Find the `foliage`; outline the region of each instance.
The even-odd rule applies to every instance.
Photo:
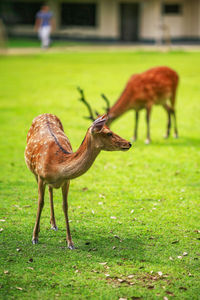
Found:
[[[134,299],[166,299],[173,296],[177,299],[199,299],[200,282],[199,271],[200,252],[199,248],[200,238],[199,209],[200,161],[199,141],[200,113],[199,97],[200,91],[200,76],[199,71],[200,53],[175,52],[165,53],[151,52],[92,52],[86,52],[30,55],[24,56],[0,56],[0,108],[1,112],[0,125],[0,156],[1,166],[0,181],[1,205],[0,218],[1,238],[0,295],[1,299],[117,299],[121,298]],[[79,96],[76,87],[81,86],[92,106],[101,112],[104,105],[99,93],[104,92],[114,103],[132,73],[142,71],[156,65],[169,65],[180,73],[180,84],[177,101],[178,123],[180,137],[177,141],[170,137],[168,141],[162,138],[166,128],[166,114],[162,107],[155,107],[152,114],[151,127],[153,143],[147,146],[143,142],[146,131],[143,112],[140,119],[139,132],[139,139],[130,151],[123,153],[119,152],[101,153],[90,170],[83,176],[71,182],[69,197],[69,212],[72,237],[77,249],[73,251],[68,250],[65,243],[65,225],[60,190],[55,191],[55,211],[59,232],[50,231],[49,217],[50,213],[48,194],[46,190],[46,201],[41,220],[41,229],[38,245],[32,246],[31,241],[37,206],[37,187],[33,176],[26,167],[23,156],[27,132],[34,117],[45,112],[54,113],[60,118],[74,150],[79,146],[91,122],[83,118],[87,113],[86,108],[77,100]],[[124,138],[130,139],[133,132],[133,113],[129,112],[114,123],[112,129]]]

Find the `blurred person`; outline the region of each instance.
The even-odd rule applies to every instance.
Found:
[[[44,48],[48,48],[50,44],[50,35],[52,30],[54,26],[54,23],[53,14],[50,10],[48,5],[46,4],[42,6],[40,11],[36,14],[35,29],[38,33],[38,35],[41,41],[41,47]]]

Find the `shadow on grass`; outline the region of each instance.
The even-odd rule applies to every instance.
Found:
[[[87,229],[72,227],[72,236],[76,249],[74,250],[69,250],[65,241],[65,237],[66,233],[65,228],[61,228],[56,232],[46,228],[46,229],[42,227],[39,237],[39,243],[36,245],[32,245],[31,239],[32,235],[32,227],[28,228],[28,231],[22,228],[20,230],[13,227],[11,231],[2,233],[2,237],[1,246],[3,250],[2,255],[7,262],[9,262],[10,258],[13,263],[21,263],[22,258],[27,264],[30,258],[40,263],[41,258],[47,260],[59,260],[62,258],[70,258],[71,263],[84,262],[88,261],[88,255],[93,257],[93,262],[100,262],[105,261],[116,262],[129,260],[140,261],[145,257],[145,237],[137,236],[134,232],[131,237],[129,232],[123,231],[123,236],[118,236],[112,231],[106,233],[104,229],[102,233],[100,227],[91,233],[91,228]]]

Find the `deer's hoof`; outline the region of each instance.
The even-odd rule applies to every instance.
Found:
[[[147,145],[151,143],[151,140],[150,139],[146,139],[145,142],[146,146]]]
[[[51,228],[52,230],[57,231],[58,231],[58,227],[57,226],[53,226],[52,224]]]
[[[178,134],[174,134],[174,138],[177,139],[178,139]]]
[[[68,249],[73,250],[75,250],[76,249],[74,245],[72,244],[70,245],[68,245]]]
[[[38,238],[34,238],[33,237],[32,242],[33,245],[38,244]]]
[[[136,137],[132,137],[131,140],[131,142],[136,142],[137,138]]]

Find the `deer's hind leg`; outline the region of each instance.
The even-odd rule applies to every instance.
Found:
[[[171,126],[171,117],[172,109],[169,105],[165,104],[164,103],[163,108],[166,110],[168,118],[167,124],[167,128],[166,133],[164,136],[164,138],[168,138],[170,134]]]
[[[68,204],[67,199],[69,187],[70,181],[67,181],[62,187],[63,203],[63,209],[65,217],[66,225],[66,231],[67,231],[66,235],[66,239],[68,246],[68,248],[72,250],[75,249],[74,245],[72,241],[70,230],[68,216]]]
[[[37,244],[38,242],[38,238],[40,227],[40,219],[42,211],[44,204],[44,203],[45,185],[43,180],[38,176],[38,204],[37,215],[35,224],[33,232],[32,242],[33,244]]]
[[[58,230],[58,226],[57,228],[56,224],[54,211],[53,196],[53,188],[49,186],[49,191],[50,207],[51,215],[50,219],[51,229],[52,229],[56,231]]]

